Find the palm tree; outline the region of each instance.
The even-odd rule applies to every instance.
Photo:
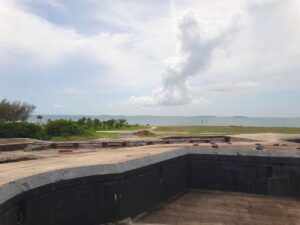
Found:
[[[41,125],[41,120],[42,122],[43,116],[41,115],[37,115],[37,117],[36,117],[38,120],[39,125]]]

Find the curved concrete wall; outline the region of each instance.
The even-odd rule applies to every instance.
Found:
[[[181,192],[191,188],[222,190],[274,195],[295,196],[300,196],[300,156],[298,152],[234,151],[187,149],[178,150],[112,165],[100,165],[55,171],[24,178],[10,183],[0,187],[0,225],[89,225],[101,224],[114,221],[131,216],[135,216]]]

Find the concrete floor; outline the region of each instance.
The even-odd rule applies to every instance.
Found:
[[[134,220],[132,224],[139,225],[154,224],[164,225],[162,224],[171,225],[300,225],[300,199],[264,196],[256,195],[224,192],[204,191],[192,191],[140,217]]]

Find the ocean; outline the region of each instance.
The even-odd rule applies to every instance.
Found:
[[[137,116],[115,115],[101,115],[97,116],[93,115],[43,115],[43,122],[45,122],[49,119],[53,120],[58,119],[64,119],[77,120],[83,116],[93,118],[91,119],[97,118],[101,120],[101,121],[111,119],[125,119],[131,124],[148,124],[154,126],[171,125],[175,126],[178,125],[182,126],[185,125],[220,126],[244,126],[267,127],[300,127],[300,117],[294,118],[274,118],[252,117],[225,117],[203,116]],[[35,114],[28,120],[31,122],[38,122]]]

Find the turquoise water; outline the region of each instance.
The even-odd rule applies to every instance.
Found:
[[[52,120],[59,119],[66,119],[77,120],[83,116],[87,117],[91,117],[92,119],[97,118],[101,120],[116,119],[126,119],[131,124],[149,124],[154,126],[157,125],[195,125],[214,126],[218,125],[223,126],[251,126],[274,127],[300,127],[300,118],[269,118],[247,117],[221,117],[199,116],[190,117],[168,116],[126,116],[122,115],[118,116],[112,115],[101,115],[97,116],[81,115],[43,115],[43,120],[44,122],[51,118]],[[36,116],[32,116],[29,120],[32,122],[37,122]]]

